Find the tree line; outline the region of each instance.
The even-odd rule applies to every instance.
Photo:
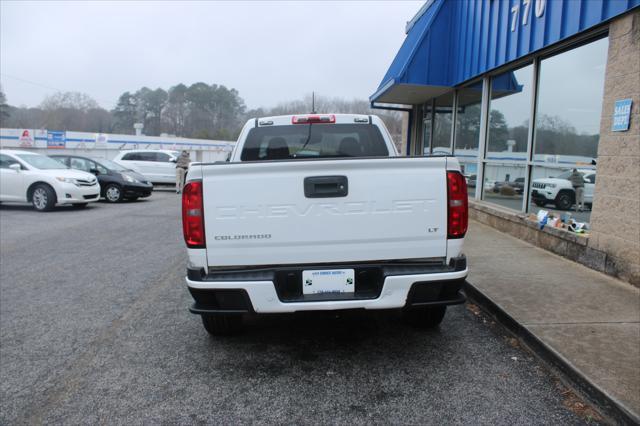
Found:
[[[143,134],[151,136],[168,135],[191,138],[225,140],[235,140],[247,119],[258,117],[311,112],[311,96],[278,104],[269,108],[248,109],[237,90],[221,85],[199,82],[188,86],[181,83],[168,89],[143,87],[138,90],[125,92],[120,95],[115,107],[109,112],[88,95],[76,92],[62,92],[47,96],[38,107],[17,107],[8,105],[5,97],[0,88],[0,127],[11,128],[28,128],[109,133],[134,134],[134,123],[143,123]],[[321,96],[315,98],[315,108],[317,112],[376,114],[382,118],[395,139],[399,142],[402,129],[402,114],[396,111],[372,110],[367,100],[348,100]]]

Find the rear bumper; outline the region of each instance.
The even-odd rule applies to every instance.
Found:
[[[319,311],[351,309],[391,309],[435,305],[449,305],[463,303],[465,300],[460,291],[467,275],[466,259],[462,256],[449,266],[434,267],[434,265],[393,267],[386,265],[339,265],[334,268],[353,267],[357,274],[366,273],[373,274],[363,289],[348,294],[302,295],[289,290],[295,289],[298,283],[295,277],[297,271],[315,268],[311,266],[289,267],[238,273],[213,274],[205,275],[199,270],[190,270],[186,282],[195,302],[190,311],[195,314],[234,313],[254,312],[259,313],[289,313],[301,311]],[[334,269],[325,265],[324,269]]]

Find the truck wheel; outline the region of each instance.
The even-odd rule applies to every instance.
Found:
[[[45,211],[49,211],[53,209],[55,205],[56,201],[56,196],[55,192],[49,185],[45,184],[38,184],[33,190],[31,194],[31,200],[32,204],[36,210],[44,212]]]
[[[414,327],[424,329],[434,328],[442,322],[446,312],[446,306],[432,306],[428,307],[411,308],[403,311],[403,317],[406,323]]]
[[[555,200],[555,206],[560,210],[569,210],[574,202],[574,195],[571,191],[563,190],[557,196]]]
[[[241,331],[242,327],[242,316],[238,314],[222,314],[206,315],[201,315],[203,324],[204,327],[209,334],[216,336],[226,336],[235,334]]]

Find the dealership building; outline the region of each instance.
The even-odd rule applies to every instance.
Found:
[[[428,0],[406,26],[407,36],[375,93],[370,97],[373,107],[408,111],[408,129],[404,149],[408,155],[454,155],[459,161],[468,183],[471,217],[600,271],[640,286],[640,0]],[[546,226],[541,231],[532,217],[542,209],[555,216],[586,224],[587,233],[579,234],[565,228]],[[566,178],[576,168],[584,176],[584,208],[580,210],[574,189]]]

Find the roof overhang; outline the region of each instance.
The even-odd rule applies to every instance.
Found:
[[[427,0],[412,20],[407,23],[407,36],[391,64],[377,90],[369,99],[373,103],[402,104],[413,105],[422,103],[432,98],[452,90],[448,68],[448,32],[449,10],[445,8],[447,0]],[[443,19],[437,20],[441,10],[445,11]]]
[[[423,103],[430,99],[451,91],[451,87],[445,86],[424,85],[410,84],[396,84],[395,79],[390,80],[369,98],[373,102],[380,103],[397,104],[414,105]]]

